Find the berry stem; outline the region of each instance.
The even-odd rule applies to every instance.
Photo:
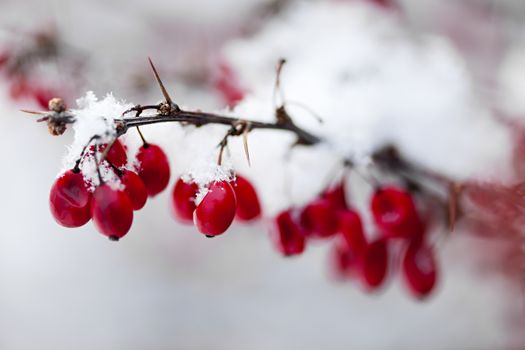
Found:
[[[80,164],[86,151],[89,146],[95,139],[99,139],[100,137],[100,135],[96,135],[92,136],[83,148],[80,154],[78,159],[76,160],[75,165],[73,169],[74,172],[76,173],[80,172]]]
[[[136,126],[136,128],[141,139],[143,144],[144,148],[147,148],[148,146],[148,144],[139,126]]]

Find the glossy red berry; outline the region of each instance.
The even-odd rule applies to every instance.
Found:
[[[380,239],[373,242],[369,243],[364,251],[361,262],[361,279],[363,284],[366,289],[371,290],[379,288],[383,283],[387,275],[389,258],[387,242],[385,239]]]
[[[362,255],[366,247],[367,243],[364,232],[361,220],[359,214],[353,210],[348,209],[339,211],[337,215],[338,219],[338,231],[342,236],[346,242],[349,249],[351,251],[356,255]]]
[[[348,204],[346,198],[345,190],[344,181],[341,182],[332,187],[328,189],[324,192],[322,197],[329,201],[334,208],[338,210],[341,209],[348,209]]]
[[[168,185],[170,177],[170,169],[168,159],[165,153],[159,146],[152,144],[148,144],[141,146],[137,154],[137,159],[139,163],[139,169],[138,173],[145,185],[149,196],[152,197],[163,191]]]
[[[207,193],[195,209],[193,219],[198,230],[202,233],[209,236],[215,236],[224,233],[231,225],[235,216],[237,206],[236,203],[235,193],[229,182],[225,181],[215,181],[210,186]]]
[[[273,233],[274,237],[273,238],[277,249],[285,256],[291,256],[300,254],[304,251],[306,242],[305,241],[305,234],[302,227],[296,219],[292,208],[279,213],[275,220],[275,230]]]
[[[121,167],[127,164],[127,155],[126,148],[121,142],[118,138],[113,144],[106,157],[107,160],[117,167]],[[101,152],[103,152],[105,147],[101,147]]]
[[[90,208],[91,194],[88,190],[82,174],[73,170],[69,170],[58,178],[56,180],[51,188],[49,200],[51,212],[56,221],[61,225],[67,227],[79,227],[87,223],[91,218]]]
[[[172,194],[172,208],[174,217],[180,221],[184,223],[193,223],[193,214],[196,208],[195,200],[199,189],[197,184],[193,182],[188,183],[179,178],[176,183],[173,189]]]
[[[433,290],[436,284],[437,276],[437,266],[435,257],[432,248],[420,240],[416,240],[408,245],[402,263],[402,271],[406,283],[411,292],[418,298],[423,298],[429,295]]]
[[[301,224],[309,236],[320,238],[325,238],[333,236],[337,231],[337,213],[330,201],[324,198],[318,198],[309,203],[303,210],[300,217]]]
[[[139,176],[135,172],[128,170],[124,169],[120,178],[121,181],[124,186],[124,190],[128,196],[132,204],[134,210],[139,210],[143,208],[147,200],[147,191],[145,186],[143,182]]]
[[[387,187],[376,190],[372,198],[371,205],[371,209],[375,222],[385,236],[395,238],[401,237],[406,238],[421,235],[424,228],[411,195],[403,190],[393,187]]]
[[[119,168],[127,164],[127,157],[126,148],[118,138],[113,144],[111,148],[106,155],[105,159],[118,168]],[[99,154],[102,154],[105,150],[108,144],[100,144],[98,147]],[[89,150],[91,154],[94,154],[96,147],[94,146],[90,146]],[[96,158],[99,159],[100,155]]]
[[[133,217],[133,206],[127,194],[123,191],[113,189],[108,184],[103,184],[96,189],[93,195],[91,210],[93,221],[100,232],[113,240],[117,240],[126,235],[132,225]]]
[[[236,218],[242,221],[248,221],[253,220],[261,216],[261,208],[259,200],[255,189],[249,180],[237,174],[236,181],[232,185],[236,195],[237,205]]]

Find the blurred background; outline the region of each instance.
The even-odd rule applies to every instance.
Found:
[[[0,63],[15,55],[25,58],[14,77],[0,77],[1,165],[0,240],[0,349],[298,349],[521,349],[525,346],[521,265],[510,277],[500,267],[504,243],[459,231],[447,238],[438,251],[441,275],[437,291],[423,302],[411,298],[399,280],[393,277],[385,291],[368,295],[353,283],[341,284],[329,277],[326,245],[313,245],[299,258],[286,259],[277,254],[268,238],[269,219],[250,225],[236,225],[220,239],[206,240],[192,228],[175,223],[169,212],[169,190],[150,201],[136,217],[130,234],[116,245],[98,234],[91,223],[74,231],[57,226],[48,209],[49,188],[62,167],[62,158],[74,136],[70,133],[54,138],[31,116],[24,115],[19,109],[42,109],[50,95],[63,95],[71,105],[89,89],[102,96],[108,92],[134,103],[156,102],[161,98],[145,59],[152,56],[177,101],[193,108],[218,111],[237,101],[252,74],[242,67],[254,57],[236,60],[239,45],[247,43],[271,25],[280,26],[300,5],[303,9],[323,3],[323,14],[340,11],[367,11],[395,22],[396,28],[402,28],[404,37],[417,42],[420,36],[438,37],[454,50],[468,76],[468,87],[492,119],[519,129],[525,106],[525,53],[524,36],[525,2],[518,0],[402,0],[392,7],[365,0],[277,0],[125,1],[1,0],[0,5]],[[504,149],[501,162],[507,162],[509,141],[486,133],[481,142],[489,149]],[[297,32],[301,32],[300,21],[292,21]]]

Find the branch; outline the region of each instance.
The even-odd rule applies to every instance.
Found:
[[[250,124],[250,131],[257,129],[266,129],[286,131],[294,133],[297,137],[297,144],[306,145],[313,145],[321,142],[321,138],[297,126],[290,118],[280,119],[274,123],[255,121],[246,119],[229,117],[211,113],[198,111],[198,112],[180,110],[174,110],[170,111],[166,114],[159,113],[152,116],[140,116],[140,112],[145,109],[151,109],[152,106],[143,107],[137,106],[133,110],[137,111],[139,117],[133,117],[118,119],[115,121],[119,124],[118,133],[119,136],[127,132],[128,129],[134,127],[167,122],[176,122],[194,125],[198,127],[208,124],[220,124],[234,127],[239,124]],[[243,133],[233,134],[231,136],[238,136]],[[158,106],[157,110],[161,110],[162,106]]]

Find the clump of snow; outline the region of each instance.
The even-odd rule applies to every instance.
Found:
[[[196,183],[199,187],[199,191],[195,199],[195,203],[198,205],[208,192],[208,185],[215,181],[231,181],[235,179],[233,164],[225,149],[222,159],[221,165],[218,165],[216,152],[211,153],[209,156],[198,159],[183,173],[182,177],[183,181]]]
[[[404,156],[421,166],[459,180],[471,178],[502,179],[508,175],[511,140],[508,129],[495,120],[488,105],[476,95],[472,80],[464,61],[445,38],[410,32],[395,17],[366,4],[355,2],[296,3],[283,17],[276,18],[254,37],[235,41],[225,48],[225,56],[250,94],[235,110],[238,115],[263,120],[273,120],[272,97],[276,63],[280,57],[288,59],[281,78],[285,100],[305,104],[324,119],[321,125],[304,110],[290,105],[289,111],[296,123],[323,137],[328,143],[314,148],[293,150],[291,159],[285,161],[293,136],[280,137],[256,130],[250,137],[254,169],[246,169],[239,160],[237,164],[251,175],[271,210],[312,198],[325,184],[321,181],[337,159],[349,158],[358,164],[369,162],[371,153],[378,148],[391,143],[397,146]]]
[[[499,80],[501,95],[500,107],[511,117],[513,117],[523,123],[523,116],[525,113],[525,81],[523,78],[523,73],[525,70],[525,46],[521,45],[508,52],[504,60],[499,73]]]
[[[115,118],[120,118],[123,112],[133,105],[119,101],[110,93],[100,101],[93,92],[88,92],[84,97],[77,100],[78,109],[71,109],[71,113],[75,116],[75,122],[72,127],[74,132],[74,140],[69,148],[63,162],[63,168],[61,172],[72,168],[79,157],[83,149],[94,135],[100,136],[89,144],[94,146],[112,142],[116,136],[115,125]],[[99,184],[99,181],[96,164],[99,161],[100,153],[96,154],[97,159],[94,158],[93,152],[87,152],[81,163],[82,172],[88,184],[93,188]],[[119,186],[120,183],[112,170],[107,165],[101,164],[100,171],[103,180],[113,186]]]
[[[471,178],[504,178],[509,164],[510,142],[509,131],[494,119],[489,109],[475,94],[470,76],[462,59],[445,39],[408,32],[396,18],[367,4],[339,2],[296,3],[283,16],[270,21],[262,31],[250,39],[234,41],[225,48],[225,56],[250,94],[234,110],[221,113],[241,118],[268,121],[274,120],[273,89],[276,62],[283,57],[289,60],[282,74],[282,88],[289,113],[297,124],[322,137],[326,141],[315,147],[290,148],[296,137],[287,131],[255,130],[248,136],[253,167],[247,166],[240,137],[230,139],[231,156],[225,151],[222,167],[217,166],[218,144],[227,131],[226,125],[208,125],[198,128],[175,123],[151,125],[142,129],[148,142],[159,144],[169,156],[173,174],[198,183],[201,189],[199,199],[206,194],[206,185],[212,181],[230,179],[234,169],[252,180],[259,190],[265,210],[270,213],[289,205],[300,205],[320,192],[325,185],[330,170],[344,158],[351,159],[362,168],[367,168],[372,152],[390,142],[397,146],[404,156],[424,167],[460,180]],[[115,133],[113,119],[132,105],[117,101],[111,94],[99,102],[92,92],[79,102],[80,109],[74,111],[78,118],[75,128],[75,140],[66,159],[66,166],[70,166],[92,134],[101,134],[103,143],[111,140]],[[129,149],[129,154],[133,155],[141,143],[135,131],[131,129],[123,138]],[[298,108],[294,101],[303,104],[323,118],[323,123],[318,123],[305,108]],[[96,174],[91,170],[87,176],[96,184]],[[135,157],[130,157],[130,167]]]

